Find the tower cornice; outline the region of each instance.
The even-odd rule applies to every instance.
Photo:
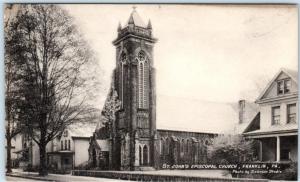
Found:
[[[132,38],[136,38],[139,39],[144,40],[151,43],[155,43],[159,40],[157,39],[152,37],[150,38],[151,37],[146,37],[138,35],[132,34],[131,33],[124,36],[120,37],[119,37],[111,43],[114,43],[112,44],[116,46],[117,45],[122,41],[126,39]]]

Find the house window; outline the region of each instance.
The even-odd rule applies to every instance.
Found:
[[[291,87],[291,81],[292,80],[288,79],[284,81],[284,92],[286,93],[290,93]]]
[[[281,80],[277,81],[277,91],[278,95],[283,94],[285,94],[290,93],[291,87],[291,80],[289,79],[283,79],[285,80]]]
[[[66,137],[68,136],[68,131],[66,129],[63,133],[63,136]]]
[[[68,149],[69,151],[71,147],[70,146],[70,140],[68,140]]]
[[[63,150],[63,141],[61,141],[61,150]]]
[[[288,105],[287,106],[287,123],[296,123],[296,104],[290,104]]]
[[[67,150],[67,140],[65,140],[65,150]]]
[[[272,125],[275,125],[280,123],[280,106],[275,106],[277,107],[272,107]]]

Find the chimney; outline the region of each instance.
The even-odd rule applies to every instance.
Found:
[[[245,121],[245,102],[247,101],[243,100],[239,100],[238,104],[239,118],[239,124],[246,122]]]

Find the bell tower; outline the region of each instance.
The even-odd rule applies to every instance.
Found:
[[[121,102],[121,110],[117,113],[112,140],[112,154],[111,158],[115,169],[126,170],[138,170],[142,168],[154,167],[155,150],[156,130],[156,109],[155,70],[153,66],[153,47],[157,39],[153,38],[152,33],[152,27],[150,19],[147,26],[142,20],[134,7],[127,23],[123,28],[120,23],[117,30],[119,34],[112,44],[116,47],[116,67],[114,70],[114,86],[118,94],[119,99]]]

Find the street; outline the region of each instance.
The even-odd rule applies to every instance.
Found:
[[[63,175],[54,174],[50,174],[44,179],[52,180],[58,182],[82,181],[95,182],[114,182],[121,181],[123,180],[115,179],[102,178],[90,177],[81,176]],[[18,177],[14,177],[6,176],[7,181],[18,181],[16,182],[23,181],[44,181],[42,180],[37,180],[22,178]],[[127,179],[126,181],[128,181]]]
[[[6,176],[6,181],[13,181],[17,182],[30,181],[39,181],[41,180],[36,180],[28,179],[17,177]]]

